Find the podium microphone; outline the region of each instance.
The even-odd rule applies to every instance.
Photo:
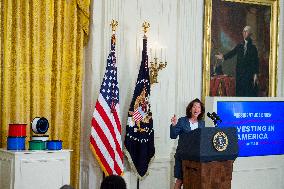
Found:
[[[217,119],[215,120],[219,120],[221,123],[222,121],[218,115],[216,114],[218,113],[212,112],[212,115]]]
[[[215,119],[214,115],[213,117],[213,112],[211,115],[208,111],[207,113],[207,116],[212,120],[214,121]]]
[[[212,112],[212,114],[208,112],[207,115],[213,122],[216,128],[217,126],[218,121],[220,124],[222,121],[218,115],[214,112]]]

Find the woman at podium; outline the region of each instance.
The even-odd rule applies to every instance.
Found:
[[[177,120],[177,118],[175,114],[171,119],[170,132],[170,137],[171,139],[175,139],[180,135],[184,133],[187,133],[197,128],[203,128],[205,127],[205,123],[202,119],[205,111],[205,108],[202,102],[197,98],[195,99],[189,103],[186,109],[186,116],[182,117]],[[175,155],[174,177],[176,178],[175,186],[174,189],[180,189],[183,183],[182,162],[179,152],[183,149],[180,148],[180,140],[179,140]]]

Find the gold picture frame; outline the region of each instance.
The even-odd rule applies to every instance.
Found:
[[[262,60],[259,59],[261,69],[258,75],[261,75],[262,89],[263,91],[258,90],[257,96],[276,96],[277,76],[278,45],[279,11],[279,0],[205,0],[204,21],[204,35],[203,54],[202,99],[204,100],[206,96],[235,96],[236,86],[229,87],[228,86],[236,81],[234,77],[223,73],[223,70],[219,71],[223,76],[222,77],[213,71],[212,64],[214,64],[215,68],[218,63],[216,57],[213,52],[221,46],[222,42],[231,47],[236,46],[236,42],[233,41],[242,36],[243,27],[250,24],[246,22],[250,22],[261,31],[256,31],[259,42],[257,41],[260,47],[261,51],[258,55],[259,57],[261,52]],[[227,92],[217,91],[222,87],[220,81],[217,87],[215,82],[216,78],[220,79],[227,78]],[[232,71],[232,75],[237,72],[231,67],[226,70]],[[227,61],[222,61],[218,64],[226,65],[223,67],[230,65],[225,63]],[[259,15],[265,19],[258,18]],[[219,58],[218,61],[225,60]],[[244,25],[240,28],[237,28],[243,24]],[[241,33],[239,35],[233,32]]]

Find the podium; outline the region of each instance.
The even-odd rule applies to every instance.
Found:
[[[181,145],[181,149],[178,153],[182,160],[183,170],[183,189],[230,189],[231,185],[233,166],[234,161],[238,155],[237,130],[236,128],[220,128],[209,127],[205,128],[200,128],[184,134],[180,135],[180,140],[179,145]]]

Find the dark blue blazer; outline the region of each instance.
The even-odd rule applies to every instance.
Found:
[[[188,117],[183,117],[179,118],[177,123],[176,126],[170,126],[170,137],[171,139],[175,139],[178,138],[176,137],[185,133],[189,133],[191,130],[189,119]],[[181,143],[180,136],[178,143],[178,145],[176,151],[176,158],[179,156],[179,152],[184,150],[180,148],[180,141]],[[204,128],[205,126],[205,121],[201,120],[199,120],[198,123],[198,128]]]

